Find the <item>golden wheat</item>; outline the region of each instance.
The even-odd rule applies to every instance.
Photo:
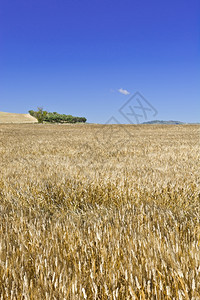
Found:
[[[199,126],[195,125],[162,126],[140,125],[23,125],[0,124],[0,299],[143,299],[200,299],[200,229]]]
[[[37,119],[29,114],[25,114],[13,113],[1,112],[0,110],[0,123],[36,123],[38,122]]]

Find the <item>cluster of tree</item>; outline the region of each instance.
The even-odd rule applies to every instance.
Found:
[[[84,117],[75,117],[71,115],[59,114],[56,112],[52,112],[54,113],[47,113],[46,118],[45,116],[45,121],[53,123],[74,123],[81,122],[85,123],[86,122],[86,118]]]
[[[84,123],[88,120],[84,117],[75,117],[71,115],[59,114],[57,112],[53,112],[53,113],[45,111],[41,108],[37,108],[39,109],[37,111],[29,110],[29,114],[37,119],[39,123],[47,122],[54,123],[77,123],[79,122]]]

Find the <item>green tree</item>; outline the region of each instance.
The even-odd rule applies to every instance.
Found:
[[[35,113],[34,115],[35,117],[38,121],[38,123],[43,123],[45,119],[45,117],[46,117],[48,112],[43,110],[43,108],[42,107],[38,107],[38,109]]]
[[[31,110],[28,111],[31,116],[35,116],[35,111]]]
[[[40,107],[39,106],[37,111],[31,110],[29,110],[29,114],[34,117],[37,118],[38,122],[39,123],[43,123],[44,121],[50,123],[76,123],[80,122],[84,123],[88,120],[84,117],[77,117],[70,115],[63,114],[59,114],[56,112],[49,112],[42,110],[44,109]]]

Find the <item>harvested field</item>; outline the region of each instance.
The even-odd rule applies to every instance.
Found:
[[[0,123],[36,123],[38,122],[36,118],[33,117],[29,114],[10,113],[4,112],[0,112]]]
[[[100,125],[78,124],[72,125],[0,124],[0,295],[0,299],[153,299],[200,299],[200,222],[199,125]]]

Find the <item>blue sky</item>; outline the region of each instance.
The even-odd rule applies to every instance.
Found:
[[[200,0],[170,0],[166,1],[128,0],[47,0],[1,0],[0,5],[0,111],[23,113],[41,106],[46,110],[86,117],[88,122],[105,123],[113,116],[121,123],[129,123],[119,110],[125,103],[138,107],[138,99],[128,100],[138,91],[147,100],[146,105],[149,109],[147,116],[141,114],[139,122],[155,119],[172,120],[178,120],[188,122],[199,122],[200,107]],[[158,113],[154,116],[148,105],[152,106]],[[138,108],[134,108],[136,114],[140,114]]]

